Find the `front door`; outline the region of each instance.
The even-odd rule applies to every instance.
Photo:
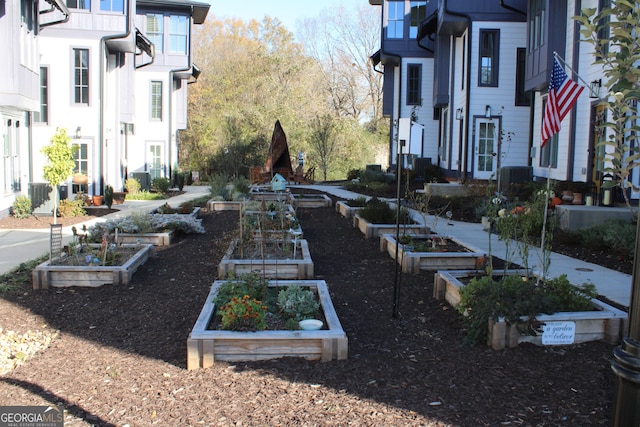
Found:
[[[150,173],[150,177],[152,181],[163,176],[162,163],[162,145],[160,144],[150,143],[148,153],[147,155],[148,171]]]
[[[482,119],[478,118],[475,122],[475,139],[474,178],[485,180],[491,178],[491,175],[495,175],[497,167],[498,146],[497,141],[498,136],[496,122],[490,119]]]

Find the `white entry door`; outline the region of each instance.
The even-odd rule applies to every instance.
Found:
[[[498,134],[495,121],[488,119],[476,119],[475,132],[475,141],[474,178],[479,179],[489,179],[491,175],[496,173],[497,166],[498,146],[497,140]]]
[[[163,177],[163,173],[162,144],[151,143],[148,145],[147,162],[147,168],[150,173],[150,177],[152,181],[157,178]]]

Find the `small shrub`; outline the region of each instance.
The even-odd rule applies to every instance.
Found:
[[[85,193],[81,192],[75,195],[74,200],[80,203],[80,206],[84,207],[90,205],[90,201],[91,199],[89,195]]]
[[[106,206],[107,206],[110,210],[113,204],[113,187],[110,185],[106,185],[104,192],[104,202]]]
[[[141,189],[141,185],[139,180],[135,178],[130,178],[126,180],[125,184],[125,188],[129,194],[135,194],[139,193]]]
[[[262,305],[261,301],[255,299],[251,299],[249,295],[245,295],[241,298],[233,297],[229,302],[220,308],[221,322],[222,328],[226,330],[241,331],[260,331],[266,329],[266,306]]]
[[[24,219],[30,217],[32,213],[32,205],[31,201],[28,196],[24,195],[16,197],[12,206],[12,215],[19,219]]]
[[[367,202],[366,198],[364,196],[360,197],[356,197],[355,199],[350,199],[345,202],[348,206],[353,207],[362,207],[366,206],[366,202]]]
[[[487,275],[472,280],[460,290],[461,299],[456,309],[464,315],[465,335],[463,340],[466,344],[475,345],[486,342],[488,335],[488,319],[498,320],[501,316],[510,324],[521,323],[520,316],[526,316],[524,332],[535,335],[534,323],[536,315],[540,313],[550,314],[562,311],[580,311],[588,309],[591,305],[589,301],[597,295],[594,284],[585,284],[578,286],[571,285],[565,275],[546,281],[540,285],[530,278],[517,275],[508,275],[497,280]]]
[[[58,207],[58,213],[60,217],[69,217],[84,216],[87,214],[84,208],[85,204],[81,198],[75,200],[65,199],[61,200]]]
[[[229,302],[233,298],[240,298],[247,294],[252,298],[258,299],[262,297],[266,283],[258,274],[252,273],[239,275],[238,277],[230,276],[226,278],[227,281],[220,286],[214,299],[213,302],[217,307],[221,307]]]
[[[369,200],[366,204],[359,212],[359,216],[373,224],[392,224],[396,223],[396,210],[387,203],[386,202],[374,197]],[[402,224],[408,224],[413,223],[407,209],[401,206],[400,213],[400,218],[399,222]]]
[[[158,177],[160,178],[155,178],[152,183],[153,188],[157,191],[161,193],[165,193],[169,190],[170,186],[170,181],[168,178],[164,177]]]
[[[314,293],[297,285],[292,285],[278,292],[277,305],[284,316],[298,320],[309,318],[313,318],[318,312],[320,305]]]
[[[192,212],[194,208],[193,209],[193,204],[190,202],[183,202],[179,207],[179,212],[183,214],[188,214]]]
[[[184,186],[187,179],[186,178],[186,173],[180,172],[175,172],[174,174],[174,178],[175,186],[177,187],[179,191],[183,191]]]
[[[351,181],[352,180],[357,179],[359,178],[360,170],[356,169],[351,169],[353,170],[349,170],[347,174],[347,180]]]

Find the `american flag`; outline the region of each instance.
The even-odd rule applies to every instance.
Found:
[[[561,127],[561,122],[573,106],[584,89],[584,87],[569,79],[563,68],[555,57],[550,77],[548,96],[543,118],[542,131],[542,148],[552,136],[560,131]]]

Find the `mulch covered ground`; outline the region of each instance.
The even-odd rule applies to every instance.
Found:
[[[326,280],[338,315],[349,340],[349,359],[325,363],[295,359],[237,363],[217,362],[212,368],[186,371],[186,341],[217,272],[217,266],[237,225],[237,212],[205,213],[202,219],[208,234],[186,236],[169,248],[157,249],[154,257],[138,270],[129,286],[80,289],[22,290],[0,298],[0,327],[21,333],[31,330],[61,330],[50,347],[0,378],[0,405],[64,405],[68,413],[64,426],[301,426],[521,426],[568,426],[609,425],[616,380],[610,368],[614,346],[601,342],[562,347],[541,347],[526,345],[496,352],[483,346],[463,347],[460,315],[448,305],[432,298],[433,274],[397,274],[392,258],[380,252],[377,239],[367,240],[331,207],[299,211],[300,221],[309,244],[317,278]],[[399,316],[394,319],[392,305],[395,282],[400,284]]]

